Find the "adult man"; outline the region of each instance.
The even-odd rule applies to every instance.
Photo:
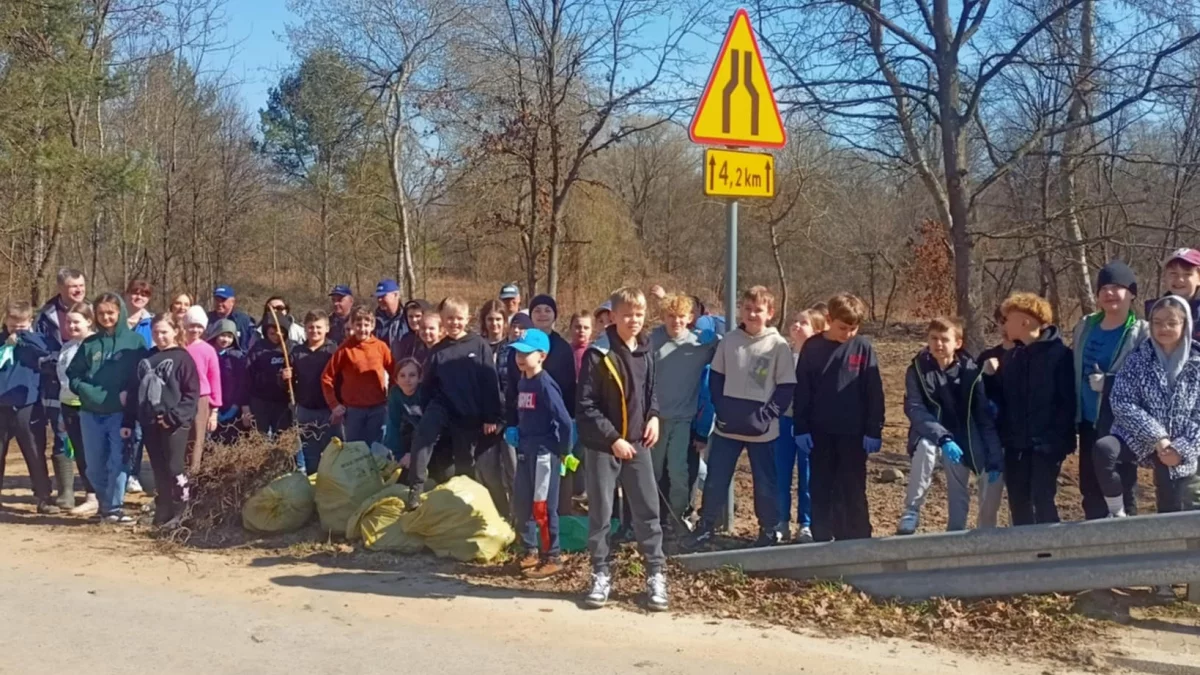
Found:
[[[498,297],[502,306],[506,321],[511,319],[513,315],[521,311],[521,293],[519,287],[515,284],[506,284],[500,290]]]
[[[329,320],[330,325],[328,340],[334,344],[340,344],[346,336],[346,324],[355,300],[353,293],[348,285],[338,285],[333,287],[329,294],[331,305]]]
[[[394,349],[399,344],[399,340],[409,331],[405,315],[401,303],[400,287],[394,279],[383,279],[376,285],[375,296],[378,305],[375,314],[375,335]]]
[[[61,412],[58,397],[60,389],[57,373],[57,361],[63,344],[68,341],[66,314],[74,304],[84,301],[86,296],[86,282],[82,272],[71,268],[61,268],[57,275],[57,294],[43,305],[37,316],[35,330],[44,337],[49,354],[40,361],[40,383],[42,395],[41,405],[34,411],[36,417],[32,422],[35,441],[45,448],[47,423],[53,433],[52,460],[58,494],[56,504],[61,508],[74,508],[74,467],[71,459],[66,453],[67,434],[61,420]]]
[[[243,349],[248,350],[257,337],[255,322],[248,314],[236,308],[237,299],[235,290],[232,286],[220,285],[213,289],[213,298],[212,309],[208,314],[208,325],[211,331],[220,321],[227,319],[234,322],[237,329],[237,343]]]

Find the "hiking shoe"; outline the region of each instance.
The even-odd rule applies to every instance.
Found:
[[[611,577],[609,573],[605,572],[594,572],[592,575],[592,586],[584,601],[585,606],[589,608],[598,609],[605,607],[608,601],[609,595],[611,591]]]
[[[779,545],[782,541],[780,533],[775,530],[764,530],[766,529],[760,531],[760,533],[754,544],[755,547],[767,547]]]
[[[53,515],[61,513],[61,508],[52,502],[39,500],[36,507],[36,513],[43,515]]]
[[[668,608],[668,601],[667,582],[665,574],[660,571],[650,574],[647,578],[646,582],[647,596],[647,606],[652,611],[666,611]]]
[[[791,532],[790,529],[790,523],[786,522],[781,522],[776,525],[774,529],[779,538],[780,542],[785,542],[789,540]]]
[[[802,526],[796,539],[797,543],[803,544],[812,543],[814,539],[810,526]]]
[[[518,560],[518,569],[522,572],[526,572],[537,567],[541,561],[538,553],[531,551],[528,552]]]
[[[560,562],[556,559],[548,559],[534,568],[526,570],[524,575],[527,579],[536,580],[541,580],[548,579],[559,574],[564,569]]]
[[[916,532],[919,525],[919,513],[912,511],[907,511],[901,517],[896,530],[896,535],[910,535]]]
[[[132,494],[140,494],[144,492],[143,488],[137,477],[133,476],[129,476],[127,480],[126,492]]]
[[[88,493],[84,502],[70,510],[68,514],[75,516],[90,516],[96,514],[99,509],[98,501],[94,493]]]
[[[415,487],[410,489],[409,493],[405,499],[405,506],[406,510],[411,511],[417,509],[421,503],[420,499],[422,492],[420,488]]]

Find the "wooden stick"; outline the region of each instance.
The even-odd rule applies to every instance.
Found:
[[[282,348],[285,368],[291,371],[290,358],[290,352],[288,342],[288,335],[283,333],[282,326],[275,309],[269,302],[267,306],[273,318],[276,326],[277,332],[280,336],[280,345]],[[289,398],[289,405],[294,410],[296,406],[293,385],[293,379],[289,378],[287,381],[287,386]]]

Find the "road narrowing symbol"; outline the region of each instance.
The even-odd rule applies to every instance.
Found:
[[[780,114],[747,12],[739,8],[733,19],[691,123],[689,131],[692,142],[704,144],[778,148],[785,146],[786,135]]]

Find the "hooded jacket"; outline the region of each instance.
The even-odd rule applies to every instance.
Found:
[[[1144,304],[1145,316],[1149,318],[1154,307],[1159,301],[1170,297],[1174,297],[1182,300],[1181,296],[1176,296],[1168,292],[1158,298],[1153,298],[1146,300]],[[1200,293],[1187,300],[1192,317],[1197,317],[1200,313]],[[1193,340],[1200,340],[1200,326],[1194,326],[1193,330],[1191,334]]]
[[[194,361],[186,349],[174,346],[164,350],[153,349],[136,365],[136,374],[131,380],[127,393],[123,426],[130,429],[136,421],[144,427],[163,425],[172,430],[193,424],[197,414],[197,403],[200,396],[200,378]]]
[[[268,327],[277,327],[282,339],[281,345],[274,344],[264,337],[252,347],[249,354],[247,371],[251,397],[267,401],[280,402],[289,402],[288,385],[281,377],[282,371],[285,366],[284,350],[291,348],[287,338],[291,324],[291,317],[287,315],[280,315],[277,325],[275,318],[268,313],[263,319],[264,336]]]
[[[714,434],[750,443],[773,442],[779,435],[778,420],[793,400],[796,382],[795,365],[790,347],[775,328],[769,327],[752,336],[741,327],[725,335],[712,358],[709,386],[716,418]]]
[[[34,330],[44,338],[47,354],[39,364],[42,399],[56,406],[61,386],[57,370],[57,358],[65,342],[62,333],[62,323],[59,316],[60,312],[65,315],[67,308],[62,307],[60,295],[55,295],[41,307],[35,319]]]
[[[574,361],[574,353],[569,343],[555,331],[548,331],[550,350],[544,362],[543,369],[558,385],[569,415],[575,416],[576,385],[578,378]],[[502,382],[504,393],[505,417],[509,426],[515,426],[517,422],[517,389],[522,376],[516,360],[517,354],[516,350],[508,349],[506,355],[506,363],[504,368],[506,380]]]
[[[967,353],[959,352],[950,367],[943,371],[926,347],[916,355],[906,371],[904,409],[910,423],[908,435],[908,450],[911,455],[920,440],[925,439],[937,446],[946,440],[954,440],[963,450],[962,464],[977,474],[1003,470],[1003,449],[991,414],[982,371]]]
[[[796,364],[796,381],[793,411],[795,436],[816,433],[835,435],[880,438],[884,424],[884,402],[882,381],[873,345],[869,338],[859,335],[843,343],[838,343],[821,334],[810,338],[805,342]]]
[[[611,445],[621,437],[635,445],[640,444],[646,423],[652,418],[660,416],[654,391],[655,375],[653,354],[644,333],[638,335],[635,348],[631,351],[620,338],[615,327],[610,325],[585,353],[577,393],[576,416],[579,442],[590,450],[612,454]]]
[[[153,347],[152,332],[152,326],[155,315],[147,310],[143,309],[139,314],[138,319],[131,328],[136,333],[143,339],[148,350]],[[130,320],[134,319],[131,315]]]
[[[1104,390],[1100,393],[1099,410],[1095,424],[1099,438],[1107,434],[1112,421],[1112,415],[1109,399],[1115,375],[1120,370],[1129,354],[1143,341],[1149,337],[1149,324],[1144,320],[1138,319],[1131,309],[1127,317],[1109,367],[1104,371],[1105,379]],[[1074,328],[1072,342],[1073,349],[1074,379],[1078,387],[1084,387],[1083,359],[1087,341],[1093,330],[1097,329],[1103,319],[1103,312],[1096,312],[1080,319]],[[1082,420],[1082,390],[1076,398],[1076,410],[1075,421],[1078,425]]]
[[[11,347],[11,360],[5,359],[0,369],[0,406],[21,408],[34,404],[39,400],[42,379],[41,364],[49,354],[44,336],[34,331],[18,331],[16,343]],[[8,330],[0,329],[0,345],[7,346]]]
[[[1071,350],[1063,343],[1057,326],[1049,325],[1042,329],[1038,339],[1027,345],[1019,342],[1000,356],[997,377],[1003,400],[999,415],[998,430],[1006,452],[1030,450],[1047,455],[1060,461],[1075,450],[1075,432],[1076,388]]]
[[[119,313],[115,326],[109,330],[97,325],[96,332],[83,341],[67,369],[70,388],[79,396],[82,410],[93,414],[112,414],[124,411],[119,395],[126,389],[139,361],[146,355],[147,349],[142,338],[128,327],[125,302],[118,297]]]
[[[425,366],[419,391],[422,409],[427,410],[434,402],[444,407],[456,422],[487,423],[501,424],[505,418],[500,403],[499,383],[490,346],[477,334],[469,333],[459,338],[444,337],[431,351]]]
[[[236,326],[231,320],[223,320],[211,328],[212,336],[208,341],[217,353],[220,372],[222,411],[229,411],[235,406],[242,407],[249,403],[248,371],[248,357],[240,347],[236,332]],[[217,346],[215,341],[217,336],[227,332],[233,334],[234,342],[229,348],[222,350]]]
[[[1110,398],[1113,416],[1112,434],[1120,438],[1143,464],[1152,465],[1156,462],[1156,444],[1167,437],[1183,460],[1179,466],[1167,467],[1172,480],[1195,475],[1200,457],[1200,343],[1186,337],[1177,348],[1177,354],[1165,362],[1153,338],[1144,341],[1129,354],[1122,369],[1115,377]],[[1194,323],[1189,304],[1177,299],[1162,298],[1159,302],[1173,302],[1185,312],[1185,336],[1193,335]],[[1179,366],[1172,387],[1168,371],[1170,365]]]

